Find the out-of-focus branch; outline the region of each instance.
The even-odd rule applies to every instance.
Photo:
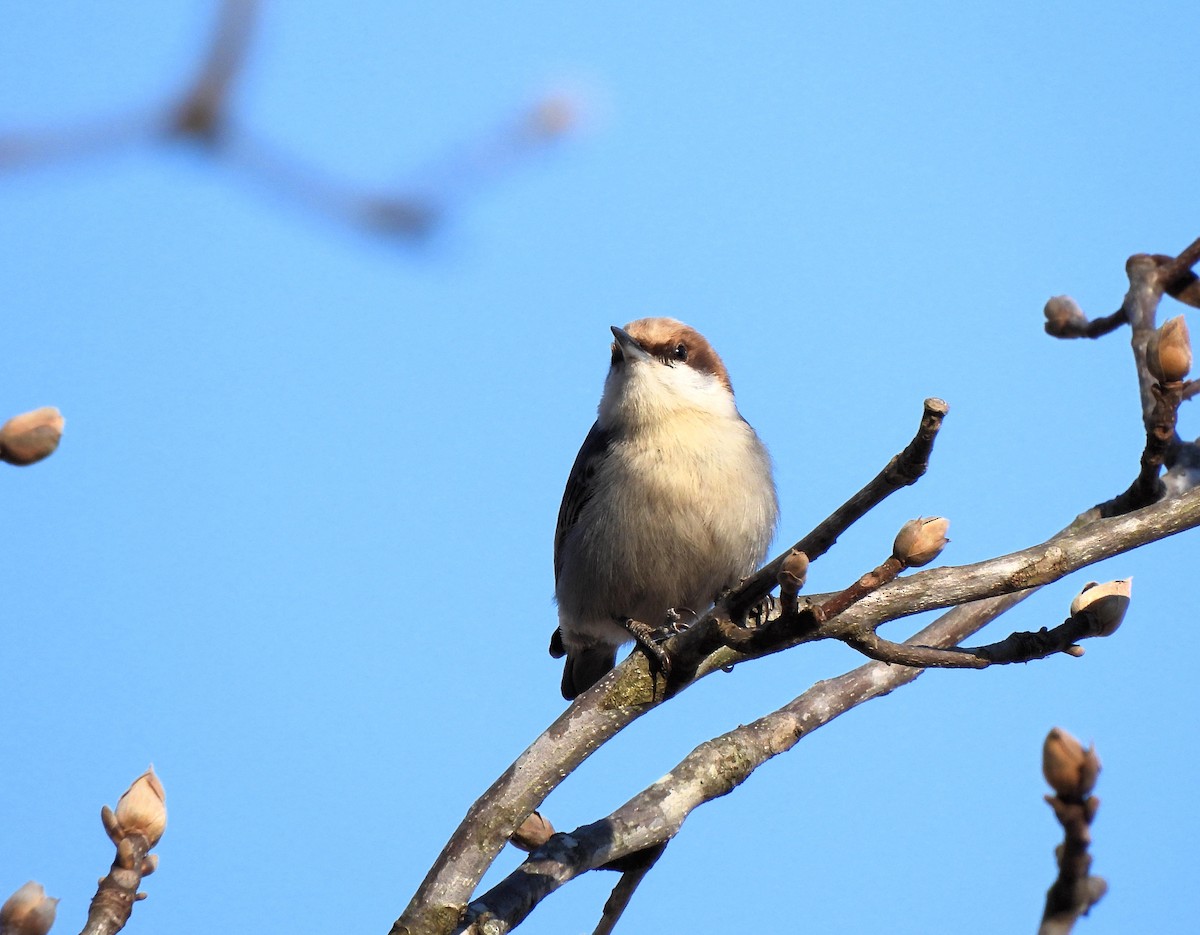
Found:
[[[217,24],[208,52],[192,84],[169,110],[166,128],[168,132],[210,144],[219,142],[227,128],[228,107],[231,90],[247,59],[259,5],[257,0],[225,0],[220,7]]]
[[[60,441],[65,422],[59,410],[53,407],[44,407],[12,417],[0,427],[0,461],[17,466],[26,466],[44,459],[56,450]]]
[[[116,855],[109,874],[100,880],[97,892],[90,903],[87,921],[80,935],[115,935],[129,920],[134,903],[147,896],[138,890],[143,878],[157,870],[158,856],[149,853],[163,835],[166,825],[165,791],[151,766],[120,798],[115,811],[104,806],[100,814],[106,831],[116,847]]]
[[[1043,774],[1056,794],[1045,797],[1064,831],[1064,841],[1055,849],[1059,873],[1047,893],[1039,935],[1067,935],[1080,917],[1086,915],[1107,891],[1107,884],[1102,878],[1090,875],[1092,859],[1088,851],[1091,842],[1090,827],[1099,807],[1099,800],[1090,794],[1100,771],[1100,762],[1093,747],[1086,749],[1073,736],[1059,728],[1052,728],[1043,745]]]
[[[182,93],[164,105],[151,107],[117,118],[93,121],[62,131],[0,134],[0,169],[33,166],[130,146],[185,140],[196,144],[199,155],[237,170],[272,192],[329,218],[371,234],[411,240],[428,233],[452,203],[572,131],[579,121],[579,103],[565,94],[550,94],[512,121],[440,156],[421,172],[417,182],[407,189],[365,187],[316,168],[300,155],[270,143],[234,115],[232,94],[248,60],[260,5],[258,0],[225,0],[219,6],[216,26],[194,76]]]

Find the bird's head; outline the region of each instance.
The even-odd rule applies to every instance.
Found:
[[[600,406],[601,425],[609,426],[685,414],[737,417],[732,388],[727,371],[721,359],[706,338],[693,328],[674,319],[658,317],[635,320],[622,328],[614,326],[611,364]]]

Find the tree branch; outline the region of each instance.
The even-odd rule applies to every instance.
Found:
[[[669,773],[602,820],[555,838],[569,839],[569,846],[559,846],[555,840],[471,905],[470,912],[456,932],[498,935],[517,925],[547,895],[578,875],[619,858],[670,841],[696,807],[731,792],[766,761],[790,749],[807,735],[855,707],[914,681],[924,670],[872,662],[837,677],[821,681],[787,705],[751,723],[700,744]],[[1006,595],[949,611],[913,637],[912,642],[947,647],[966,638],[1033,592]],[[506,915],[507,909],[522,906],[520,915]]]
[[[502,932],[498,920],[520,921],[545,896],[580,874],[671,839],[694,806],[730,791],[764,761],[791,747],[800,737],[853,707],[914,680],[924,669],[874,662],[817,685],[785,708],[700,746],[671,773],[607,818],[553,839],[497,887],[472,903],[468,921],[488,919],[487,933]],[[929,570],[896,580],[878,589],[799,641],[867,632],[886,621],[928,610],[956,606],[903,644],[907,647],[952,648],[1038,589],[1082,567],[1200,525],[1200,490],[1119,517],[1072,526],[1041,545],[973,565]],[[635,653],[567,710],[473,807],[391,933],[395,935],[452,931],[467,902],[433,902],[475,884],[500,848],[491,851],[491,837],[507,818],[523,799],[531,810],[581,761],[619,729],[664,701],[642,655]],[[755,658],[723,647],[698,668],[696,679],[721,667]],[[713,623],[711,612],[696,627]],[[667,644],[688,639],[689,630]]]
[[[664,842],[639,854],[632,855],[636,860],[621,862],[626,867],[604,906],[601,918],[592,935],[610,935],[627,907],[639,883],[654,866],[665,850],[667,842]]]

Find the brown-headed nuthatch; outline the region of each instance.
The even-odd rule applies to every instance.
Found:
[[[703,613],[723,590],[736,584],[762,562],[776,526],[777,502],[769,455],[755,432],[738,411],[726,368],[708,341],[694,329],[670,318],[644,318],[613,330],[612,360],[595,421],[570,472],[559,514],[553,549],[559,626],[551,641],[551,655],[566,657],[561,690],[567,700],[588,689],[614,666],[617,648],[631,639],[630,621],[657,628],[675,612]]]

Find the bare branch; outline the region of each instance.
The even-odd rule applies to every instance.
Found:
[[[791,747],[799,737],[856,705],[914,680],[923,669],[872,663],[814,687],[781,711],[702,745],[676,770],[609,818],[553,839],[517,871],[523,879],[503,881],[516,892],[489,893],[472,903],[472,918],[506,918],[515,905],[531,910],[541,898],[579,874],[669,840],[694,806],[731,790],[763,761]],[[713,640],[721,615],[715,611],[667,644],[674,659],[690,639],[715,647],[696,669],[693,681],[721,668],[815,638],[837,638],[867,632],[886,621],[931,609],[954,607],[905,644],[946,649],[956,645],[1042,586],[1089,564],[1200,525],[1200,490],[1120,517],[1076,524],[1041,545],[974,565],[925,571],[887,583],[817,629],[771,649],[744,655]],[[618,731],[666,699],[642,655],[635,653],[582,696],[516,761],[470,811],[392,930],[393,935],[450,932],[465,908],[470,893],[514,827],[585,758]]]
[[[1189,288],[1196,281],[1196,277],[1191,273],[1192,268],[1200,261],[1200,237],[1180,252],[1176,258],[1165,257],[1161,269],[1161,276],[1165,291],[1172,295]]]
[[[881,697],[919,677],[922,669],[872,662],[832,679],[821,681],[783,708],[700,745],[665,776],[605,818],[551,840],[534,868],[532,858],[472,904],[470,915],[456,932],[503,932],[519,923],[546,895],[585,871],[669,841],[696,807],[732,791],[766,761],[790,749],[805,736],[862,703]],[[1030,592],[999,597],[951,610],[912,638],[912,642],[935,646],[950,646],[970,635],[1026,597]],[[504,914],[516,905],[521,907],[521,918]],[[479,923],[489,921],[486,930]]]
[[[1174,460],[1180,441],[1176,430],[1178,410],[1183,398],[1183,382],[1169,384],[1151,383],[1150,390],[1154,403],[1146,425],[1146,442],[1140,462],[1140,472],[1127,491],[1096,507],[1101,517],[1116,516],[1155,502],[1165,494],[1165,488],[1161,476],[1163,467]]]
[[[666,847],[666,842],[634,856],[623,863],[625,867],[619,880],[605,904],[600,920],[592,935],[610,935],[627,907],[637,887],[662,855]]]
[[[927,668],[963,668],[982,669],[993,665],[1031,662],[1060,652],[1080,656],[1081,650],[1076,644],[1082,639],[1104,635],[1093,615],[1087,612],[1082,612],[1069,618],[1062,624],[1052,629],[1043,628],[1036,632],[1016,632],[1000,641],[977,647],[940,648],[887,641],[869,628],[859,629],[843,638],[847,644],[871,658],[882,662]]]
[[[1047,334],[1062,339],[1085,338],[1094,339],[1105,335],[1128,323],[1128,318],[1124,306],[1108,316],[1089,320],[1075,301],[1068,296],[1055,296],[1048,301],[1044,309],[1046,321],[1044,327]]]

